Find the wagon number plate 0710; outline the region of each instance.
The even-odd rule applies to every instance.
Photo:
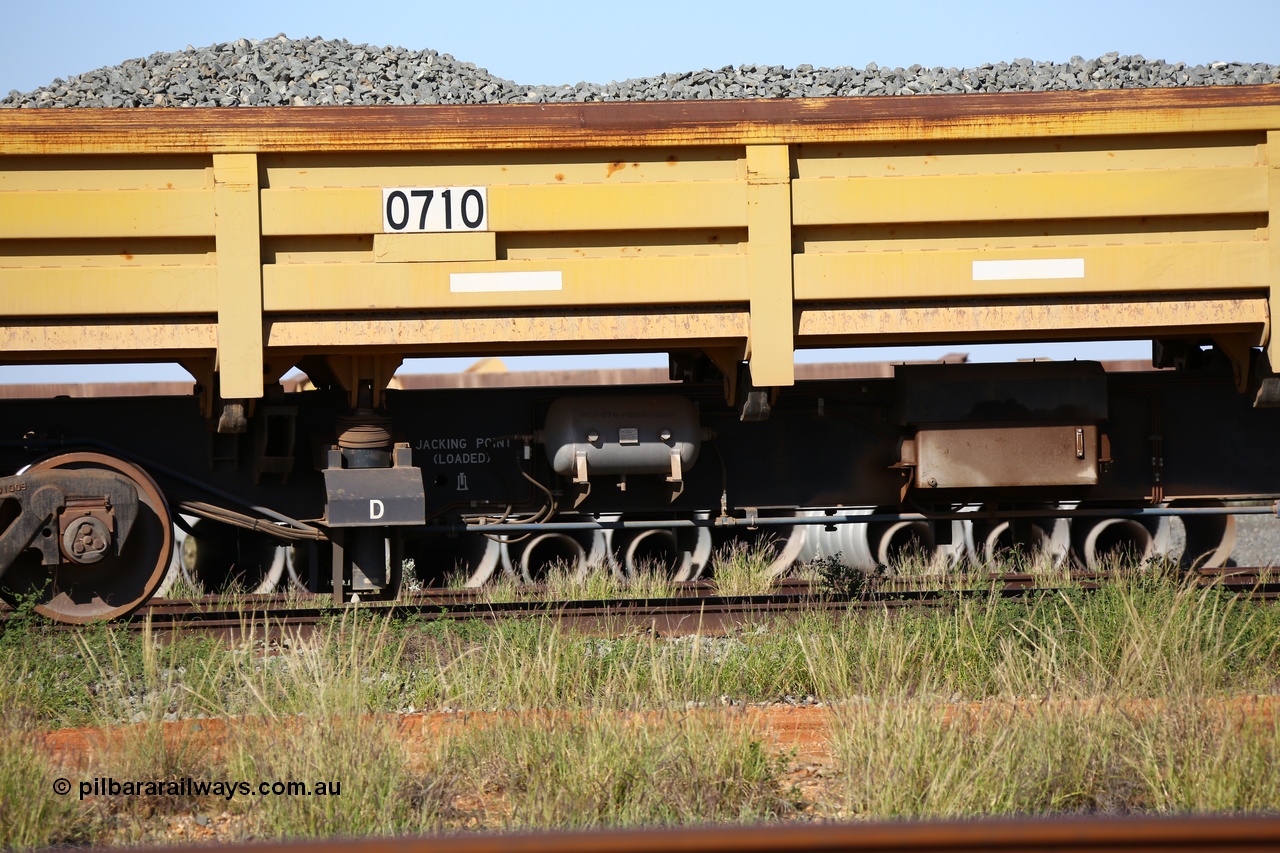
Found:
[[[428,233],[488,230],[486,187],[403,187],[399,188],[383,188],[383,233]]]

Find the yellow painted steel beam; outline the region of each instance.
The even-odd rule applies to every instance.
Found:
[[[672,257],[454,263],[268,265],[263,270],[265,311],[272,312],[407,310],[433,309],[546,307],[561,310],[577,307],[747,302],[747,257],[730,255]]]
[[[263,393],[263,346],[261,241],[259,233],[258,176],[257,157],[250,154],[228,155],[214,155],[217,282],[219,395],[224,399],[259,398]]]
[[[1160,170],[1258,166],[1258,141],[1266,134],[1260,130],[1254,132],[1166,135],[1126,134],[1122,137],[1100,138],[1088,137],[1027,139],[1014,142],[973,140],[878,143],[852,142],[833,145],[806,146],[796,162],[796,179],[803,180],[822,178],[893,177],[959,175],[1028,174],[1048,172],[1098,172],[1154,169]]]
[[[374,261],[373,251],[374,241],[372,234],[339,236],[333,235],[269,238],[263,240],[263,264],[313,264],[337,262],[346,263],[370,263]]]
[[[999,222],[976,225],[967,222],[949,223],[873,224],[853,226],[825,226],[797,229],[797,254],[938,251],[966,251],[979,252],[1016,249],[1036,250],[1054,246],[1070,251],[1070,247],[1149,244],[1185,245],[1201,243],[1265,241],[1267,215],[1258,213],[1225,216],[1169,217],[1115,220],[1111,219]]]
[[[748,185],[748,244],[751,327],[746,356],[750,366],[752,383],[762,388],[794,385],[793,294],[791,223],[791,178],[790,151],[787,146],[748,146],[747,151]]]
[[[373,240],[373,258],[376,263],[451,261],[497,261],[496,233],[485,232],[398,234],[375,234]]]
[[[1236,167],[1232,168],[1082,172],[1063,171],[1033,174],[959,175],[797,180],[792,184],[796,225],[1071,219],[1249,213],[1267,210],[1267,170],[1262,167]]]
[[[746,184],[733,181],[707,181],[703,182],[673,182],[564,185],[492,185],[487,188],[489,229],[499,232],[543,231],[547,232],[735,227],[746,225]],[[262,192],[263,235],[369,234],[383,232],[382,192],[380,187],[348,188],[266,189]]]
[[[151,191],[212,189],[211,160],[207,155],[120,157],[97,155],[62,155],[44,157],[22,156],[0,159],[0,191]]]
[[[1280,85],[1127,90],[734,101],[495,105],[478,109],[472,106],[190,109],[178,110],[6,110],[0,113],[0,154],[103,153],[195,153],[377,151],[471,151],[489,149],[595,149],[611,147],[699,146],[939,139],[978,139],[1264,130],[1280,126]]]
[[[153,191],[17,191],[0,193],[0,239],[115,237],[172,237],[205,236],[213,233],[213,192],[208,190],[169,189]]]
[[[381,233],[383,229],[381,216],[382,194],[380,188],[374,187],[349,188],[263,189],[261,193],[261,226],[263,236],[307,235],[370,234]]]
[[[671,182],[529,186],[493,186],[489,188],[490,227],[497,231],[547,231],[624,230],[737,227],[747,225],[747,186],[738,181]]]
[[[217,345],[217,328],[214,322],[182,321],[146,323],[121,319],[92,322],[82,320],[64,321],[33,320],[26,322],[10,318],[0,326],[0,357],[9,360],[26,353],[35,361],[48,361],[75,355],[78,360],[92,361],[105,353],[113,360],[153,359],[169,355],[175,358],[201,352],[211,352]]]
[[[1268,133],[1266,152],[1268,179],[1268,221],[1267,236],[1270,296],[1270,316],[1274,319],[1280,316],[1280,130],[1273,130]],[[1266,340],[1269,361],[1272,372],[1280,374],[1280,346],[1275,340]]]
[[[913,299],[959,299],[1007,296],[1098,294],[1117,292],[1159,293],[1190,290],[1264,290],[1269,287],[1268,244],[1260,242],[1059,247],[981,251],[923,251],[805,254],[795,256],[796,300]]]
[[[595,151],[571,152],[552,150],[423,153],[362,153],[352,157],[336,157],[332,154],[271,154],[261,158],[265,186],[275,189],[341,187],[404,187],[585,184],[596,183],[639,183],[742,180],[743,176],[741,146],[682,148],[621,148],[611,147]]]
[[[533,350],[545,352],[579,352],[607,346],[612,351],[662,351],[672,345],[693,348],[745,341],[750,324],[746,310],[739,311],[719,310],[697,311],[670,310],[659,313],[623,312],[587,315],[562,313],[507,312],[497,316],[444,316],[423,318],[387,313],[370,317],[317,317],[300,320],[267,318],[267,344],[269,348],[336,351],[339,347],[380,347],[404,354],[442,354],[471,352],[477,346],[495,354]]]
[[[99,316],[173,315],[212,314],[216,309],[215,285],[217,272],[213,266],[192,266],[0,268],[0,305],[6,316],[81,318]]]
[[[1269,322],[1267,297],[1227,297],[1210,295],[1181,299],[1155,299],[1132,295],[1103,300],[1073,299],[989,303],[983,304],[950,302],[923,304],[916,302],[839,307],[800,307],[799,333],[803,346],[826,346],[837,340],[851,346],[895,343],[998,342],[1141,338],[1166,334],[1201,334],[1224,333],[1247,335],[1256,346],[1265,338]]]
[[[208,237],[172,238],[123,238],[43,240],[13,240],[0,243],[0,268],[43,268],[122,267],[134,268],[180,266],[214,266],[214,241],[211,233]]]
[[[747,232],[745,228],[725,229],[628,231],[624,232],[572,232],[565,234],[530,233],[526,234],[503,234],[501,240],[502,256],[508,260],[533,260],[595,258],[633,258],[735,254],[747,254]]]

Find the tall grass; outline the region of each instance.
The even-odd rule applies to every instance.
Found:
[[[497,812],[481,816],[486,825],[508,829],[548,828],[575,829],[777,819],[795,811],[780,777],[785,764],[769,752],[757,735],[741,723],[662,713],[642,716],[579,715],[516,720],[482,729],[449,745],[449,761],[456,766],[476,769],[468,783],[498,796],[486,798],[498,805]]]
[[[727,694],[735,698],[770,699],[803,690],[800,648],[785,634],[769,633],[756,638],[693,636],[667,640],[649,633],[599,637],[582,636],[550,620],[532,620],[495,626],[481,641],[444,636],[425,643],[413,653],[418,662],[403,684],[413,706],[510,710],[537,708],[663,708],[716,699]]]
[[[449,777],[419,774],[411,764],[405,745],[397,739],[395,729],[379,719],[362,716],[294,718],[268,727],[258,722],[237,722],[224,768],[228,779],[294,781],[309,785],[309,794],[235,796],[231,807],[246,817],[246,830],[254,837],[285,839],[327,837],[338,834],[356,837],[389,835],[440,830],[453,791]],[[315,786],[323,784],[328,793],[314,796]]]
[[[676,593],[676,586],[666,571],[656,565],[646,565],[630,576],[623,576],[600,565],[585,573],[579,573],[571,565],[560,563],[548,568],[541,583],[535,586],[527,584],[518,576],[501,573],[484,586],[481,593],[485,601],[492,603],[502,603],[521,600],[562,601],[592,601],[628,598],[652,599],[673,597]]]
[[[839,622],[826,629],[801,628],[796,632],[816,694],[832,697],[897,694],[903,690],[974,699],[993,697],[1089,696],[1104,693],[1138,696],[1168,695],[1172,692],[1250,691],[1271,692],[1277,687],[1276,663],[1280,661],[1280,616],[1274,608],[1259,607],[1214,589],[1182,585],[1174,580],[1122,580],[1095,592],[1058,591],[1029,602],[1011,602],[994,595],[958,599],[949,609],[926,612],[907,611]]]
[[[6,627],[0,638],[0,847],[77,842],[154,842],[151,817],[229,808],[244,833],[259,837],[320,837],[339,830],[381,835],[463,828],[576,827],[785,818],[796,804],[759,735],[720,717],[685,715],[686,707],[810,695],[835,706],[833,795],[848,813],[871,816],[958,816],[1011,813],[1245,811],[1280,808],[1280,754],[1274,717],[1243,716],[1217,697],[1280,693],[1280,610],[1156,574],[1125,577],[1097,591],[1062,590],[1028,600],[1005,600],[997,594],[956,594],[940,609],[819,613],[760,622],[720,636],[665,637],[623,630],[582,635],[549,618],[499,622],[392,622],[386,616],[350,612],[323,631],[282,641],[160,640],[104,627],[73,634]],[[43,726],[133,723],[102,742],[94,774],[163,779],[182,777],[341,781],[342,798],[252,797],[226,802],[196,798],[72,805],[48,795],[48,773],[61,772],[27,742],[35,719]],[[514,712],[502,724],[447,731],[411,754],[383,713],[445,709]],[[225,750],[211,750],[164,722],[202,714],[235,732]]]
[[[718,593],[724,596],[743,596],[762,595],[771,592],[777,578],[770,569],[774,556],[772,548],[748,545],[742,541],[723,545],[712,558],[711,574]]]
[[[720,636],[665,637],[626,630],[584,636],[551,619],[480,622],[390,622],[385,616],[351,613],[310,639],[291,638],[283,647],[250,639],[236,646],[202,638],[169,642],[108,628],[72,635],[36,632],[0,635],[0,703],[6,698],[54,726],[153,722],[189,716],[371,713],[413,709],[667,708],[720,700],[770,701],[786,695],[813,695],[828,702],[905,693],[947,699],[1194,695],[1277,692],[1280,682],[1280,610],[1163,578],[1122,580],[1093,592],[1062,590],[1031,600],[1006,600],[995,594],[959,595],[943,608],[809,614],[763,621]]]
[[[0,849],[42,848],[81,843],[91,838],[94,829],[92,815],[80,808],[74,797],[57,795],[51,787],[61,772],[33,741],[39,720],[15,707],[0,702]]]
[[[721,637],[700,636],[669,640],[647,635],[585,638],[551,621],[504,623],[467,637],[441,631],[411,642],[413,659],[404,686],[415,707],[527,708],[532,707],[657,707],[729,697],[762,702],[786,695],[811,694],[830,701],[905,693],[943,698],[1130,696],[1198,695],[1213,692],[1274,692],[1280,660],[1280,612],[1238,600],[1217,590],[1183,586],[1172,580],[1119,582],[1097,592],[1059,591],[1031,601],[1009,601],[995,594],[957,597],[944,609],[864,612],[853,616],[818,614],[767,623]]]
[[[1091,813],[1273,812],[1280,804],[1280,742],[1275,711],[1262,720],[1234,707],[1202,702],[1164,701],[1144,707],[1109,697],[1090,702],[975,705],[947,708],[917,700],[841,708],[833,734],[834,755],[845,786],[845,808],[849,814],[872,818],[965,818],[977,816]]]

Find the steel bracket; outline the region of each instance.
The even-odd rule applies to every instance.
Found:
[[[341,451],[331,450],[329,456],[329,466],[323,472],[326,489],[326,524],[331,527],[375,527],[420,525],[425,523],[425,492],[421,469],[412,465],[411,450],[406,442],[395,445],[392,454],[392,466],[379,468],[343,468]]]
[[[683,494],[684,486],[681,457],[679,448],[673,447],[670,451],[671,473],[666,479],[666,482],[671,485],[670,501],[673,502]]]

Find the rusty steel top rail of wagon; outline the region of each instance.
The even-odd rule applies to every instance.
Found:
[[[807,347],[1145,338],[1212,339],[1236,364],[1243,389],[1252,349],[1268,346],[1280,285],[1280,240],[1270,238],[1280,211],[1280,85],[1053,93],[752,101],[398,107],[0,110],[0,362],[176,360],[224,400],[254,399],[302,359],[319,360],[354,400],[357,386],[373,384],[375,399],[405,356],[700,351],[721,368],[730,398],[744,363],[755,387],[777,388],[795,383],[794,350]],[[1269,347],[1271,367],[1280,367],[1280,347]]]
[[[899,141],[1235,131],[1280,128],[1280,85],[889,97],[619,102],[572,104],[442,105],[418,106],[117,109],[34,109],[0,111],[0,155],[38,154],[243,153],[338,151],[399,151],[690,145],[797,144],[831,141]]]

